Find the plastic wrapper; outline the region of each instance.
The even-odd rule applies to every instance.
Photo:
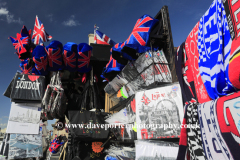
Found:
[[[143,80],[144,81],[145,81],[146,86],[148,86],[153,83],[157,81],[158,82],[162,82],[163,80],[163,79],[160,75],[159,77],[160,73],[156,67],[155,65],[152,65],[150,66],[145,70],[141,73],[141,77]],[[156,73],[159,73],[157,76]],[[156,68],[153,68],[154,67]]]
[[[16,159],[27,158],[38,157],[42,157],[43,153],[42,144],[42,134],[40,131],[38,135],[28,134],[12,134],[10,135],[9,146],[9,156],[8,154],[9,159]]]
[[[25,103],[27,104],[21,103],[16,103],[12,102],[9,118],[6,132],[9,133],[31,134],[38,134],[39,132],[39,127],[41,111],[41,104],[39,103]]]
[[[154,58],[154,62],[161,74],[162,72],[162,75],[161,75],[163,78],[163,82],[172,82],[172,78],[170,69],[169,67],[168,62],[162,50],[158,50],[160,51],[153,52]]]
[[[153,62],[152,57],[150,52],[147,52],[143,54],[134,62],[134,65],[139,73],[140,73],[150,66],[152,63],[153,65]]]
[[[133,131],[134,123],[129,123],[131,124],[127,124],[119,130],[121,131],[122,140],[136,140],[137,139],[137,135],[135,131],[134,130]]]
[[[121,109],[119,112],[113,114],[108,118],[105,120],[107,123],[111,124],[120,123],[124,123],[122,124],[127,123],[128,123],[128,119],[127,112],[126,108]]]
[[[140,73],[141,71],[141,75],[145,82],[147,86],[155,82],[172,82],[171,73],[169,67],[168,67],[166,58],[163,53],[163,51],[155,51],[157,52],[153,52],[153,54],[151,52],[147,52],[139,58],[140,60],[135,62],[134,64],[137,68]],[[153,65],[153,61],[154,59],[154,63]],[[151,56],[153,55],[153,57]]]
[[[105,158],[106,160],[109,156],[109,158],[111,157],[115,157],[119,158],[117,160],[121,158],[124,159],[124,158],[128,158],[132,160],[136,159],[135,158],[135,148],[129,147],[115,146],[111,145],[109,148],[104,151],[105,153],[106,151],[107,155]],[[110,160],[112,160],[111,158]]]
[[[144,80],[140,75],[137,77],[132,81],[128,84],[127,85],[127,86],[129,90],[128,92],[129,96],[130,96],[134,94],[136,94],[134,93],[144,88],[145,86],[146,88],[146,85]]]
[[[129,62],[123,69],[120,74],[121,77],[125,79],[129,82],[131,82],[134,78],[138,76],[139,73],[136,68],[133,64],[132,62]]]
[[[136,113],[135,104],[135,100],[133,97],[133,99],[128,105],[127,103],[126,112],[127,110],[128,123],[132,123],[136,122]]]
[[[178,149],[178,145],[174,144],[170,142],[166,142],[148,141],[141,141],[137,140],[136,142],[135,140],[136,158],[135,156],[136,160],[151,159],[162,159],[175,160],[177,159]]]
[[[110,83],[108,83],[104,89],[104,90],[108,95],[109,93],[109,96],[113,95],[115,92],[116,94],[116,92]]]
[[[118,97],[117,93],[115,93],[115,94],[110,97],[110,98],[112,101],[113,105],[116,105],[125,99]]]
[[[115,91],[116,91],[120,90],[120,88],[128,83],[128,81],[120,76],[121,75],[117,75],[110,83],[110,84]]]
[[[180,125],[182,124],[183,114],[183,108],[182,97],[180,87],[178,83],[145,91],[137,92],[135,96],[136,104],[136,121],[138,126],[137,129],[137,139],[149,139],[170,138],[176,138],[180,136],[180,129],[181,131]],[[145,128],[144,126],[145,123]]]
[[[138,91],[146,89],[146,87],[156,82],[172,82],[172,79],[170,70],[165,56],[162,50],[158,50],[153,52],[149,51],[143,54],[134,62],[129,62],[123,69],[120,74],[115,77],[105,88],[105,92],[109,94],[112,101],[113,101],[113,105],[115,105],[121,102],[129,97],[133,95]]]
[[[128,89],[127,85],[126,85],[122,87],[121,88],[118,92],[120,92],[122,97],[126,99],[131,96],[129,92],[129,87]]]
[[[124,141],[125,140],[133,140],[137,139],[136,131],[133,130],[135,123],[133,122],[129,122],[129,120],[134,121],[133,119],[135,119],[135,115],[131,114],[129,114],[133,112],[128,110],[131,110],[127,107],[122,109],[119,112],[115,113],[105,120],[105,121],[111,125],[111,129],[117,139],[120,140]],[[133,116],[134,117],[129,117],[129,116]]]

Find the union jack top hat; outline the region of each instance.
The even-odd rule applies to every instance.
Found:
[[[85,43],[80,43],[78,46],[78,71],[82,73],[86,73],[90,71],[91,69],[90,61],[91,57],[91,55],[92,47]]]
[[[47,75],[48,73],[48,60],[46,50],[44,46],[39,45],[33,50],[32,57],[35,64],[35,69],[37,69],[32,71],[34,71],[36,75]]]
[[[63,54],[64,69],[71,71],[69,72],[73,72],[77,71],[77,52],[78,54],[77,48],[77,44],[72,42],[67,42],[63,47],[63,51],[62,56]]]
[[[46,48],[46,52],[48,56],[48,61],[49,67],[48,67],[50,71],[57,71],[62,69],[63,63],[63,59],[62,54],[63,50],[63,46],[61,42],[55,40],[51,42]]]

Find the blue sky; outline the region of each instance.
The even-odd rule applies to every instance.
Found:
[[[12,1],[0,0],[0,72],[1,76],[0,81],[0,128],[6,128],[11,104],[10,99],[1,95],[3,94],[19,67],[20,61],[17,56],[11,42],[7,37],[11,36],[15,37],[17,32],[18,34],[24,24],[29,29],[33,29],[36,15],[37,15],[44,25],[45,29],[53,38],[53,40],[57,40],[65,44],[68,42],[83,43],[88,43],[88,34],[93,32],[94,23],[98,25],[99,30],[107,35],[116,42],[121,42],[126,40],[131,32],[138,18],[145,14],[147,14],[154,17],[164,5],[168,6],[174,44],[175,47],[179,46],[187,37],[189,33],[194,26],[200,19],[210,6],[212,2],[211,0],[120,0],[73,0],[69,1],[65,0],[52,1],[46,0],[28,0]],[[53,121],[49,121],[49,128]]]

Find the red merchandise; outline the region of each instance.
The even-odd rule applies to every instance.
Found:
[[[185,48],[188,59],[189,57],[190,65],[190,71],[191,69],[193,73],[193,77],[196,91],[197,97],[199,103],[203,103],[211,100],[211,98],[209,97],[205,87],[201,78],[198,63],[199,57],[199,53],[197,47],[197,40],[198,34],[199,22],[198,22],[188,36],[185,43]]]

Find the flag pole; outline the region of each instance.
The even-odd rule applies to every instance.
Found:
[[[95,39],[97,26],[95,23],[94,28],[94,43],[97,44],[97,38],[96,41],[95,43]]]

